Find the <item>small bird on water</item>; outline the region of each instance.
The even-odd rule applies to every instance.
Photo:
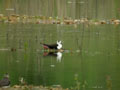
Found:
[[[49,44],[51,45],[47,44],[42,44],[45,50],[46,49],[53,49],[58,50],[62,49],[62,42],[61,41],[57,41],[57,43],[55,44]]]
[[[9,86],[10,84],[9,75],[10,74],[6,73],[3,78],[4,79],[0,80],[0,87]]]

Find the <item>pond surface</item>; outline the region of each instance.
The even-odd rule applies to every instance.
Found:
[[[2,75],[6,72],[10,74],[11,83],[12,85],[19,84],[19,77],[23,77],[28,84],[37,85],[44,85],[51,86],[60,85],[65,88],[69,87],[75,88],[79,88],[79,87],[85,90],[99,90],[97,89],[106,90],[111,90],[110,88],[115,89],[113,90],[118,90],[120,85],[120,77],[119,79],[120,73],[120,26],[112,25],[92,25],[86,26],[85,24],[75,25],[61,25],[29,24],[7,24],[1,23],[0,26],[0,78],[2,78]],[[47,43],[49,44],[54,43],[58,40],[61,40],[63,44],[63,48],[66,50],[58,56],[44,52],[43,47],[40,43]]]
[[[120,90],[120,24],[118,25],[107,24],[101,25],[88,25],[84,24],[74,25],[38,24],[34,24],[28,23],[25,24],[21,23],[4,23],[0,22],[0,80],[6,72],[10,74],[11,85],[15,85],[20,83],[19,81],[20,77],[24,78],[28,85],[40,85],[51,86],[56,87],[60,85],[65,88],[71,88],[74,90],[99,90],[97,89],[106,90]],[[51,17],[62,20],[66,18],[67,19],[81,19],[86,18],[93,21],[106,20],[104,21],[118,19],[120,18],[120,9],[119,0],[33,0],[0,0],[0,16],[8,16],[13,14],[23,16],[25,15],[33,17],[36,16]],[[44,52],[43,46],[39,43],[48,43],[46,44],[56,43],[57,40],[61,40],[63,44],[64,52],[60,53],[52,53]]]

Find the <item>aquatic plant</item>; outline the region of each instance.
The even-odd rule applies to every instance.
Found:
[[[8,16],[6,16],[2,14],[0,14],[0,22],[3,23],[27,23],[42,24],[62,24],[69,25],[76,24],[74,25],[79,24],[84,24],[82,23],[86,24],[93,25],[110,24],[114,24],[116,25],[120,24],[120,20],[118,19],[112,19],[114,18],[107,20],[92,19],[91,20],[87,18],[74,19],[68,18],[62,17],[64,18],[54,17],[40,16],[35,16],[21,15],[21,16],[16,14],[12,14]]]

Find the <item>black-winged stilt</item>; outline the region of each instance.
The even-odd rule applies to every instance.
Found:
[[[62,49],[62,42],[61,41],[57,41],[56,44],[42,44],[45,50],[46,49],[53,49],[58,50]]]

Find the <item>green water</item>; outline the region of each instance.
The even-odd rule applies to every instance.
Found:
[[[11,85],[19,84],[19,78],[22,77],[24,78],[28,85],[42,85],[51,86],[60,85],[65,88],[73,88],[73,90],[120,90],[120,80],[120,25],[88,25],[84,24],[74,25],[68,25],[36,24],[32,24],[12,23],[14,24],[2,23],[0,21],[0,80],[6,72],[10,74]],[[120,19],[120,10],[119,0],[33,0],[17,0],[0,0],[0,14],[9,15],[13,14],[35,16],[44,16],[63,19],[64,18],[73,19],[77,19],[86,18],[94,20],[101,20]],[[61,40],[63,44],[63,48],[66,49],[65,52],[61,53],[61,57],[51,55],[45,56],[42,45],[39,43],[47,43],[49,44],[54,43],[58,40]]]
[[[112,87],[114,90],[118,90],[119,89],[120,81],[120,70],[119,72],[120,66],[120,60],[119,62],[120,56],[120,26],[110,25],[99,25],[97,26],[93,25],[89,26],[85,26],[84,24],[79,25],[75,28],[74,25],[47,25],[39,24],[41,25],[33,24],[0,24],[0,28],[2,28],[0,31],[0,78],[2,78],[2,75],[7,72],[10,74],[11,83],[12,85],[17,84],[19,84],[19,77],[24,77],[24,78],[28,84],[39,85],[49,85],[47,86],[56,85],[60,85],[63,87],[78,87],[75,83],[79,81],[81,83],[80,86],[83,89],[90,90],[94,89],[96,90],[100,89],[105,90]],[[62,55],[61,59],[57,60],[57,57],[53,56],[44,56],[43,48],[40,42],[49,43],[53,43],[57,41],[55,40],[62,40],[64,49],[68,49],[66,51],[62,53]],[[107,85],[107,81],[111,83],[113,85]],[[11,48],[15,48],[17,50],[11,50]],[[86,82],[85,87],[83,87],[84,82]]]

